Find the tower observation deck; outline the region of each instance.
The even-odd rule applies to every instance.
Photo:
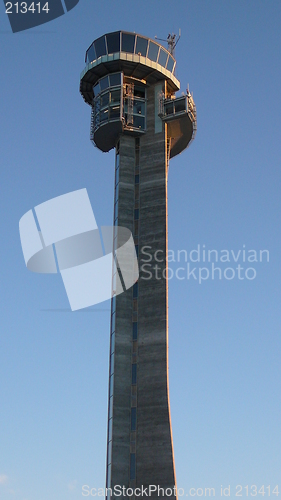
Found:
[[[112,299],[111,310],[110,354],[106,487],[110,489],[106,498],[115,498],[114,487],[118,485],[127,488],[146,488],[153,484],[162,489],[150,493],[154,497],[175,499],[175,474],[170,416],[168,381],[168,283],[166,278],[167,268],[167,180],[169,160],[186,149],[196,134],[196,108],[190,91],[176,98],[180,85],[175,75],[176,60],[171,53],[155,41],[140,35],[123,31],[105,34],[93,42],[86,52],[86,66],[81,75],[80,91],[86,103],[91,106],[91,139],[95,146],[103,152],[115,149],[114,225],[126,227],[132,232],[139,262],[140,275],[137,283],[130,289]],[[173,488],[173,494],[166,493],[168,488]]]

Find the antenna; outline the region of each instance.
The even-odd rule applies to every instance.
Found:
[[[179,29],[179,33],[177,37],[177,35],[173,33],[169,33],[166,39],[159,38],[156,36],[155,35],[155,39],[162,41],[167,42],[168,46],[168,49],[171,55],[174,56],[175,48],[178,42],[181,37],[181,29]]]

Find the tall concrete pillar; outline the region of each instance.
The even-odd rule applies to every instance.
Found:
[[[107,34],[94,41],[86,53],[86,67],[81,76],[80,90],[86,102],[92,106],[91,139],[103,153],[115,147],[114,225],[124,226],[132,232],[138,258],[140,273],[138,281],[133,287],[112,299],[111,324],[107,455],[107,498],[125,498],[126,494],[118,496],[114,488],[152,488],[150,496],[176,499],[176,484],[170,414],[168,380],[168,282],[166,278],[167,266],[167,180],[169,160],[186,148],[194,137],[196,130],[196,109],[190,92],[176,98],[175,92],[179,89],[179,82],[175,76],[175,60],[172,54],[153,40],[132,33],[117,32]]]

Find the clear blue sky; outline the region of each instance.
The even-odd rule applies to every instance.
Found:
[[[145,0],[141,2],[81,0],[71,12],[53,22],[27,32],[12,34],[2,5],[0,15],[1,90],[1,238],[0,439],[0,498],[4,500],[55,500],[80,499],[82,484],[104,488],[106,435],[109,336],[109,301],[97,306],[93,310],[71,313],[60,276],[32,274],[25,268],[18,232],[18,220],[29,209],[55,196],[87,187],[98,225],[110,225],[112,220],[114,153],[102,154],[89,141],[90,109],[79,94],[79,78],[84,66],[85,51],[92,41],[104,33],[120,29],[163,38],[181,28],[182,36],[176,50],[177,74],[183,91],[188,83],[194,94],[198,116],[198,133],[191,148],[169,163],[169,249],[189,251],[199,246],[218,250],[269,249],[270,262],[239,263],[256,269],[256,279],[207,280],[200,285],[194,278],[169,281],[169,339],[170,395],[177,481],[179,488],[215,487],[218,499],[221,485],[231,485],[231,498],[235,498],[235,485],[281,486],[281,397],[280,284],[281,280],[280,247],[281,180],[280,99],[281,3],[273,0],[187,1]],[[218,263],[222,268],[238,266],[233,260],[229,263]],[[174,271],[180,264],[170,263]]]

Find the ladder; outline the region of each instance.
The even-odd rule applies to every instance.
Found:
[[[132,83],[130,84],[125,84],[125,96],[127,100],[127,107],[128,105],[127,112],[127,125],[133,125],[133,114],[134,94],[134,84]]]

